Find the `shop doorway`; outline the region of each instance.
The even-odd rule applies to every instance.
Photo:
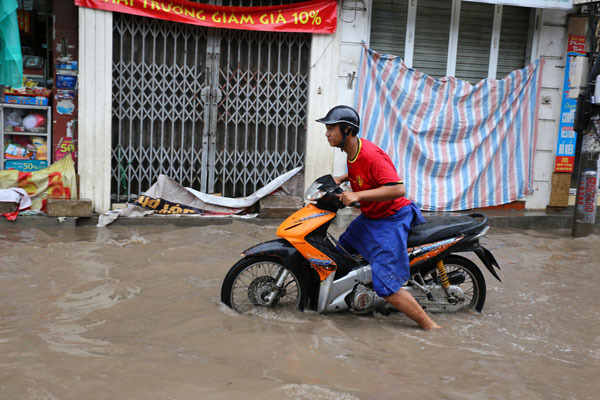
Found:
[[[160,173],[167,175],[181,184],[208,193],[216,193],[231,197],[251,194],[282,173],[302,165],[304,159],[308,94],[308,79],[311,35],[307,34],[215,29],[115,13],[113,26],[112,171],[111,189],[113,202],[130,201],[154,184]]]
[[[53,75],[55,68],[52,46],[53,18],[52,1],[19,0],[6,3],[6,8],[3,7],[2,18],[4,29],[0,29],[0,51],[2,58],[1,63],[6,63],[0,88],[0,152],[0,171],[12,169],[27,173],[45,169],[54,161],[52,141],[54,125],[52,105],[52,90],[55,85]],[[16,6],[16,19],[12,14]]]

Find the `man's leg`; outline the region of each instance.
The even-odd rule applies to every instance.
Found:
[[[422,329],[427,330],[439,329],[441,326],[434,322],[409,292],[401,288],[398,292],[384,298],[385,300],[414,321],[419,324]]]

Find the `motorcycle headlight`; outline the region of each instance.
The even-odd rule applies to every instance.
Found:
[[[322,184],[319,182],[315,182],[306,190],[305,194],[305,198],[310,201],[315,201],[322,198],[326,193],[325,191],[321,190],[321,188]]]

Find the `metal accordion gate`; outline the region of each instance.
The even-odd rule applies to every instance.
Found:
[[[165,174],[182,185],[208,193],[219,193],[225,196],[244,196],[250,194],[281,174],[302,165],[304,158],[308,93],[308,79],[311,36],[307,34],[216,29],[115,13],[113,17],[112,174],[111,184],[112,202],[122,202],[134,199],[153,184],[160,174]]]

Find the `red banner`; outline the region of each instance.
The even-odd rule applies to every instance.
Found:
[[[555,167],[554,172],[568,172],[572,173],[574,170],[574,161],[575,157],[573,156],[559,156],[555,157]]]
[[[567,53],[574,52],[582,55],[586,55],[585,48],[585,44],[586,38],[585,36],[569,35],[568,42],[568,46]]]
[[[337,0],[316,0],[278,6],[252,7],[232,7],[208,5],[181,0],[76,0],[74,5],[108,11],[118,12],[197,25],[220,28],[267,31],[318,33],[335,33],[337,24]]]

